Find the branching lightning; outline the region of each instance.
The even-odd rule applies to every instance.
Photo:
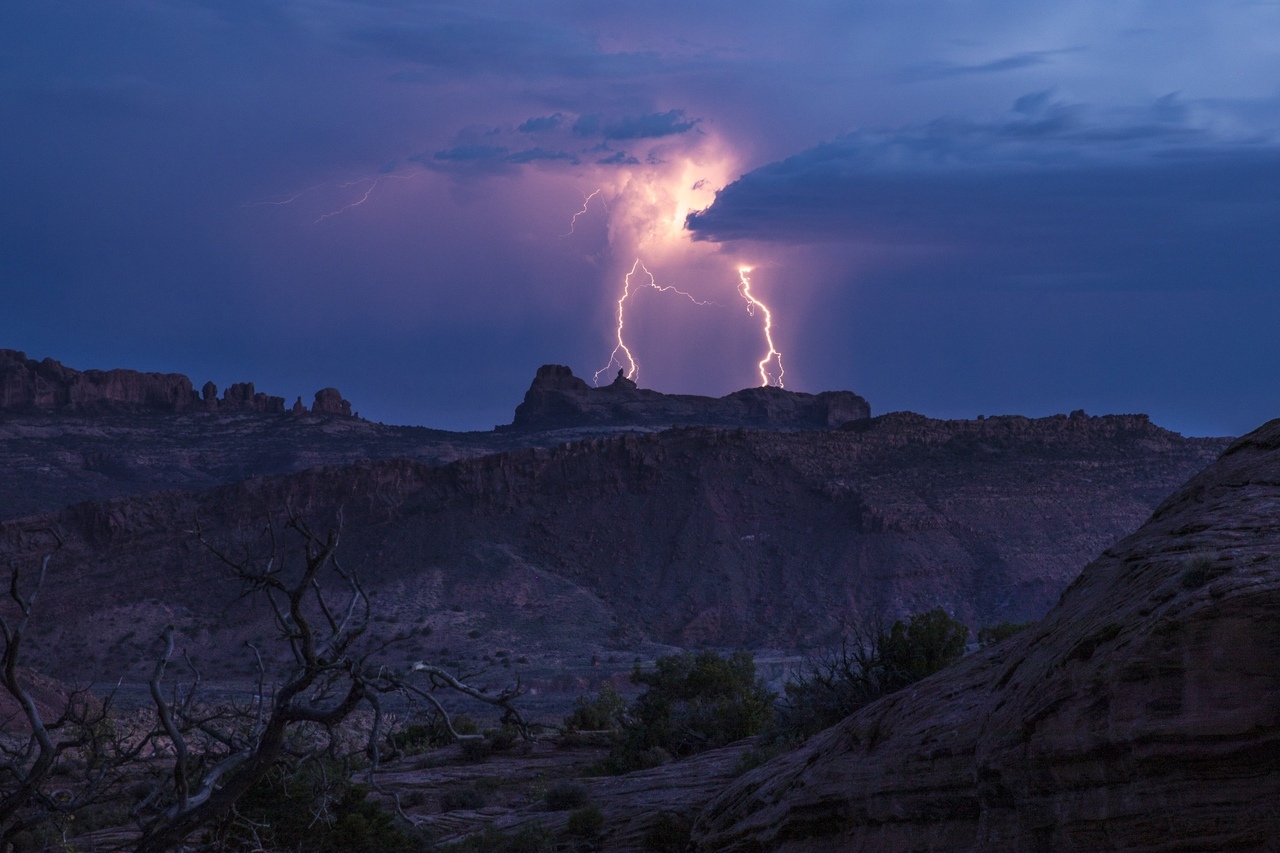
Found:
[[[579,217],[586,214],[591,200],[601,193],[602,189],[598,188],[588,195],[584,193],[583,207],[572,216],[568,231],[561,236],[566,238],[573,235],[577,221]]]
[[[361,177],[334,185],[322,183],[304,189],[285,199],[245,203],[241,207],[272,206],[279,206],[291,204],[306,195],[327,186],[345,189],[355,186],[365,186],[359,198],[337,209],[321,215],[314,222],[318,223],[338,215],[352,208],[362,205],[372,197],[375,191],[385,180],[392,179],[405,180],[420,176],[421,172],[411,172],[409,173],[388,173]]]
[[[702,306],[710,305],[715,303],[698,300],[690,294],[670,285],[658,286],[653,275],[638,258],[629,272],[625,275],[623,291],[617,302],[616,321],[616,344],[606,365],[596,372],[593,377],[593,383],[598,386],[601,374],[605,373],[616,365],[627,379],[635,381],[639,373],[639,365],[624,340],[624,307],[631,294],[631,279],[638,269],[643,271],[648,278],[648,283],[641,283],[640,287],[648,287],[663,292],[673,292],[685,297],[695,304]]]
[[[767,387],[775,383],[769,372],[770,363],[776,361],[776,386],[780,388],[785,387],[782,380],[784,372],[781,359],[781,353],[776,349],[772,337],[772,316],[768,307],[751,293],[749,274],[753,268],[741,265],[738,270],[740,278],[738,290],[746,301],[748,313],[754,317],[757,307],[762,311],[764,319],[764,335],[769,350],[757,365],[762,379],[761,387]]]

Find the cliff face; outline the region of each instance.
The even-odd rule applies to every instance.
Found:
[[[391,629],[432,621],[442,646],[470,648],[467,629],[499,633],[511,644],[563,654],[570,631],[576,651],[645,641],[793,649],[827,643],[843,618],[914,613],[942,604],[973,626],[1042,615],[1088,559],[1137,527],[1170,489],[1217,456],[1223,442],[1185,439],[1136,417],[1008,419],[953,422],[889,414],[848,430],[777,433],[699,428],[591,439],[547,449],[513,451],[436,467],[401,460],[319,469],[200,492],[172,492],[72,507],[55,516],[0,525],[0,558],[32,558],[43,548],[27,532],[53,524],[68,542],[57,560],[65,584],[42,599],[56,623],[101,633],[103,648],[130,623],[181,613],[203,625],[212,646],[237,647],[219,635],[231,622],[201,614],[215,607],[217,570],[189,532],[197,517],[209,538],[232,541],[292,506],[324,525],[341,506],[345,519],[344,560],[361,568]],[[46,646],[62,660],[41,660],[42,668],[60,678],[100,669],[69,640]],[[93,620],[82,619],[86,600],[95,602]],[[472,623],[450,616],[452,605],[463,609]]]
[[[623,426],[662,427],[676,425],[708,425],[778,429],[829,429],[851,421],[871,417],[868,401],[849,391],[824,392],[815,395],[768,387],[746,389],[720,398],[685,395],[669,395],[638,387],[620,373],[609,386],[594,389],[562,365],[545,365],[539,369],[522,403],[517,407],[513,424],[498,429],[547,430],[589,426]]]
[[[1231,445],[1222,458],[1162,503],[1145,525],[1086,567],[1041,624],[856,714],[792,752],[744,776],[707,807],[694,832],[699,849],[721,851],[924,851],[1127,850],[1162,851],[1274,850],[1280,829],[1280,572],[1280,426],[1278,419]]]
[[[78,411],[85,412],[118,410],[179,412],[195,408],[201,404],[188,377],[178,374],[141,373],[129,370],[79,371],[69,368],[50,358],[38,361],[27,359],[25,353],[0,348],[0,410]]]

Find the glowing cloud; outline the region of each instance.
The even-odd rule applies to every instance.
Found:
[[[772,336],[772,315],[770,309],[761,301],[751,293],[749,274],[753,268],[741,265],[738,269],[740,280],[738,291],[746,301],[748,313],[753,317],[758,307],[764,316],[764,334],[768,349],[764,357],[759,361],[758,366],[762,380],[761,387],[767,387],[774,384],[780,388],[784,388],[781,354],[776,348]],[[776,383],[769,371],[770,363],[776,363]]]

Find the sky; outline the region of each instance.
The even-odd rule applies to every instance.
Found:
[[[906,409],[937,417],[1148,412],[1156,423],[1190,435],[1239,435],[1280,414],[1280,2],[1167,3],[1124,0],[864,0],[470,3],[117,0],[113,3],[48,1],[0,8],[0,346],[79,367],[178,372],[292,398],[334,385],[371,420],[469,430],[508,422],[539,364],[558,363],[607,384],[621,367],[648,389],[717,396],[767,381],[798,391],[855,390],[879,413]]]

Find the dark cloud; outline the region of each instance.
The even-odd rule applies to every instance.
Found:
[[[1064,51],[1029,51],[1003,57],[983,63],[971,64],[961,64],[937,61],[920,64],[907,69],[902,76],[906,81],[919,81],[940,80],[954,77],[1000,73],[1046,64],[1052,56]]]
[[[529,118],[518,126],[517,130],[524,133],[544,132],[556,129],[564,122],[564,115],[558,112],[552,115]]]
[[[508,162],[519,164],[525,164],[537,161],[562,161],[575,165],[580,162],[577,156],[567,152],[561,151],[548,150],[538,147],[532,148],[512,153],[506,158]]]
[[[377,53],[452,74],[498,73],[529,78],[593,79],[621,77],[646,72],[659,64],[655,55],[636,53],[605,53],[593,39],[579,30],[542,21],[471,12],[457,7],[434,7],[423,12],[426,20],[354,30],[350,36]]]
[[[441,161],[464,162],[491,161],[507,159],[508,151],[505,147],[477,144],[463,144],[449,149],[438,151],[432,155],[433,159]]]
[[[638,165],[640,161],[636,158],[627,154],[625,151],[617,151],[611,155],[597,160],[597,164],[604,165]]]
[[[686,119],[684,110],[674,109],[666,112],[609,120],[602,116],[593,114],[580,116],[573,126],[573,132],[582,137],[599,137],[612,140],[628,140],[658,138],[686,133],[697,125],[699,119]]]
[[[1090,121],[1086,110],[1058,104],[1039,93],[1019,99],[1014,114],[999,122],[938,121],[893,132],[855,133],[749,172],[720,192],[709,209],[689,215],[687,225],[697,239],[724,241],[745,239],[786,243],[843,242],[941,252],[938,275],[981,282],[1037,281],[1120,288],[1203,286],[1228,280],[1233,287],[1272,286],[1271,272],[1280,262],[1280,242],[1268,237],[1280,229],[1280,147],[1222,139],[1184,123],[1158,120],[1184,114],[1166,98],[1128,124]]]

